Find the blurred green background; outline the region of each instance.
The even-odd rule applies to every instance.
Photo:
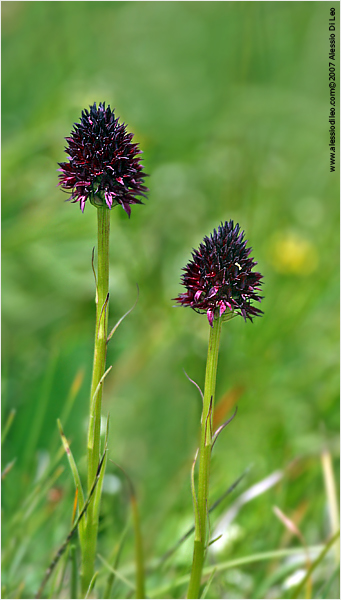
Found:
[[[96,242],[96,210],[88,202],[84,214],[57,188],[57,162],[65,160],[64,139],[89,103],[104,101],[125,121],[143,150],[150,192],[144,207],[134,206],[130,221],[120,207],[112,211],[110,261],[110,323],[114,323],[135,302],[137,282],[141,291],[137,306],[120,327],[108,347],[108,365],[114,364],[105,386],[103,412],[111,416],[109,457],[131,474],[140,501],[147,562],[166,551],[193,522],[189,473],[197,442],[201,398],[182,370],[203,386],[208,334],[207,319],[188,309],[174,308],[172,299],[180,292],[180,276],[193,248],[222,221],[233,219],[243,227],[264,278],[264,317],[246,325],[241,317],[224,326],[218,368],[217,395],[223,418],[238,399],[239,414],[215,445],[210,494],[213,502],[252,463],[252,468],[233,496],[297,458],[299,467],[286,473],[280,484],[246,506],[238,515],[236,539],[208,558],[208,563],[284,546],[284,528],[271,509],[276,504],[288,515],[300,514],[296,521],[309,544],[321,544],[329,534],[328,506],[320,457],[323,448],[332,453],[335,474],[338,470],[338,291],[338,185],[339,173],[329,173],[328,23],[330,2],[8,2],[2,3],[2,326],[3,424],[14,407],[16,415],[3,448],[3,464],[17,460],[3,482],[3,597],[32,597],[50,559],[70,527],[74,488],[65,457],[58,456],[65,471],[57,478],[57,418],[66,415],[63,424],[81,472],[85,474],[86,429],[93,347],[94,287],[90,254]],[[99,551],[108,558],[130,512],[124,479],[115,466],[108,462],[108,491],[104,496]],[[207,597],[290,597],[279,581],[266,592],[259,587],[269,576],[269,564],[261,564],[218,575]],[[148,587],[189,571],[191,544],[173,557],[164,573],[151,576]],[[130,534],[123,561],[132,561]],[[212,524],[233,499],[218,508]],[[182,586],[172,591],[173,597],[184,597]]]

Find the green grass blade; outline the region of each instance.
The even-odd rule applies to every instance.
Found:
[[[16,414],[16,410],[14,409],[13,408],[10,412],[3,430],[1,436],[1,447],[5,441],[5,440],[13,422],[14,418]]]
[[[333,572],[330,577],[327,581],[319,591],[317,597],[322,599],[323,600],[327,598],[331,598],[330,591],[332,586],[340,572],[340,565],[338,565],[338,566]]]
[[[71,574],[70,583],[70,593],[71,591],[70,597],[74,600],[78,599],[78,573],[77,556],[76,547],[73,543],[70,547]]]
[[[328,450],[322,451],[321,460],[323,473],[329,514],[330,518],[331,534],[335,534],[339,529],[339,512],[337,496],[337,487],[333,467],[331,454]],[[335,561],[337,565],[340,563],[340,549],[339,544],[336,544],[334,548]]]
[[[162,555],[159,561],[159,565],[162,565],[189,537],[193,534],[195,530],[195,526],[192,526],[171,548]],[[233,492],[236,487],[249,471],[250,468],[248,467],[241,476],[238,477],[227,489],[212,505],[209,509],[209,514],[211,514],[221,503],[229,494]]]
[[[7,464],[1,473],[1,480],[4,480],[13,467],[16,461],[16,458],[11,461],[11,462]]]
[[[30,462],[35,451],[43,425],[48,406],[50,395],[55,374],[58,356],[57,351],[53,351],[51,354],[50,360],[46,370],[45,377],[42,385],[42,389],[37,401],[35,408],[35,414],[32,420],[25,446],[24,464],[25,468]]]
[[[98,575],[98,571],[96,571],[93,576],[90,582],[87,592],[85,596],[85,600],[89,598],[91,593],[94,588]],[[74,596],[72,596],[72,598],[77,598]]]
[[[121,555],[126,538],[129,526],[129,523],[127,523],[123,531],[119,541],[115,549],[115,552],[113,566],[113,568],[116,572],[118,567]],[[108,578],[103,598],[107,600],[111,598],[111,591],[115,581],[115,576],[116,578],[115,572],[110,572]]]
[[[216,573],[216,569],[213,569],[207,583],[204,588],[202,593],[201,598],[203,600],[205,599],[211,585],[214,577]]]
[[[77,372],[72,382],[64,405],[61,413],[60,420],[64,427],[65,427],[72,409],[81,387],[84,379],[85,371],[82,367]],[[51,443],[50,450],[52,456],[54,454],[59,444],[59,439],[57,432],[56,433],[57,435],[54,435]]]
[[[299,584],[292,596],[293,599],[297,599],[299,595],[315,569],[321,562],[329,550],[338,539],[340,535],[340,530],[334,534],[326,544],[314,562],[312,563],[305,576]]]
[[[106,451],[102,456],[97,469],[96,475],[89,493],[84,505],[67,537],[56,553],[52,561],[46,571],[44,577],[37,593],[35,596],[35,599],[40,599],[44,589],[51,575],[58,563],[61,558],[65,552],[71,540],[76,532],[80,522],[85,514],[99,480],[105,459]]]
[[[131,501],[133,519],[135,542],[135,553],[136,575],[136,598],[141,599],[145,598],[145,583],[144,560],[143,544],[141,530],[140,519],[137,500],[135,494],[132,494],[130,499]]]
[[[224,563],[217,564],[213,567],[206,567],[203,571],[203,576],[206,577],[210,576],[213,570],[220,572],[237,567],[249,564],[287,557],[288,556],[302,555],[302,563],[305,563],[306,558],[301,548],[290,549],[276,550],[254,554],[224,562]],[[150,592],[150,598],[158,598],[174,586],[184,585],[188,583],[191,575],[188,574],[175,580]],[[321,552],[321,546],[308,547],[309,552]]]
[[[63,586],[69,559],[69,555],[67,551],[64,557],[64,563],[62,560],[60,564],[56,569],[52,580],[48,597],[51,600],[55,598],[59,598]],[[58,576],[59,578],[59,583],[56,591]]]
[[[135,584],[130,581],[123,575],[117,570],[110,565],[100,554],[96,554],[106,568],[111,572],[131,590],[135,590]]]
[[[145,598],[145,575],[144,560],[143,543],[137,499],[133,483],[126,471],[121,466],[117,465],[123,473],[128,481],[131,506],[133,523],[135,542],[135,562],[136,584],[136,598],[142,599]]]
[[[84,503],[84,495],[82,486],[80,478],[77,467],[70,448],[69,444],[63,431],[61,423],[58,418],[57,422],[60,434],[65,452],[67,456],[72,473],[74,480],[75,485],[78,490],[78,494],[79,512],[83,509]],[[82,538],[84,531],[84,521],[81,521],[79,528],[80,537]]]

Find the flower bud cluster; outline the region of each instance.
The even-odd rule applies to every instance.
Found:
[[[95,102],[88,110],[83,110],[80,122],[75,124],[70,136],[66,138],[68,144],[65,150],[68,156],[69,161],[59,163],[60,179],[60,184],[63,190],[71,193],[69,199],[73,202],[80,202],[80,207],[83,213],[87,199],[94,205],[106,204],[110,209],[116,205],[120,205],[130,217],[132,204],[143,204],[137,196],[145,196],[147,189],[144,184],[144,179],[146,175],[143,171],[138,144],[132,142],[133,134],[127,133],[125,124],[121,123],[109,106],[105,108],[105,103],[100,103],[97,109]]]
[[[231,221],[223,223],[209,237],[205,237],[198,250],[192,250],[192,260],[183,268],[182,283],[187,290],[175,299],[181,306],[189,306],[199,313],[206,312],[209,323],[212,327],[214,318],[231,313],[243,315],[244,320],[248,319],[252,321],[253,317],[261,315],[263,311],[252,305],[252,301],[259,301],[263,298],[258,294],[261,284],[262,275],[252,269],[257,263],[250,257],[251,249],[246,246],[247,242],[244,238],[244,232],[240,230],[239,224],[235,224]]]

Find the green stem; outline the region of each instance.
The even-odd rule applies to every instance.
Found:
[[[213,320],[213,326],[210,330],[210,335],[206,366],[205,385],[202,416],[201,423],[201,435],[199,451],[199,467],[198,490],[197,504],[195,524],[195,536],[193,558],[191,574],[187,596],[190,600],[199,598],[202,571],[205,558],[206,544],[206,536],[208,513],[208,500],[210,467],[212,440],[212,420],[214,404],[219,345],[222,322],[221,317]]]
[[[100,458],[100,441],[101,407],[103,380],[105,369],[107,342],[109,272],[109,246],[110,212],[106,206],[101,206],[97,208],[98,224],[98,265],[96,299],[96,320],[93,367],[90,400],[90,414],[88,434],[88,492],[91,487],[95,478]],[[82,561],[81,586],[83,599],[86,594],[94,574],[99,512],[99,498],[101,494],[101,481],[99,480],[96,492],[93,497],[87,510],[85,532],[81,541]]]

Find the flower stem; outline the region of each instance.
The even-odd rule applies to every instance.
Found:
[[[88,435],[88,492],[95,479],[100,458],[100,441],[101,407],[103,380],[105,370],[107,342],[108,306],[109,272],[109,246],[110,212],[106,205],[97,207],[98,227],[98,265],[96,299],[96,320],[93,367],[90,400],[90,413]],[[100,498],[103,478],[98,483],[97,488],[87,510],[85,530],[81,540],[82,561],[81,586],[83,599],[86,594],[94,573],[99,513]]]
[[[187,597],[190,599],[198,599],[200,588],[202,571],[205,558],[206,544],[206,534],[208,514],[208,498],[211,454],[212,442],[212,420],[214,404],[219,345],[222,322],[222,318],[216,318],[213,322],[213,326],[210,331],[206,368],[203,408],[201,423],[201,435],[199,451],[199,467],[198,490],[198,498],[194,498],[195,510],[195,536],[193,558],[191,574]]]

